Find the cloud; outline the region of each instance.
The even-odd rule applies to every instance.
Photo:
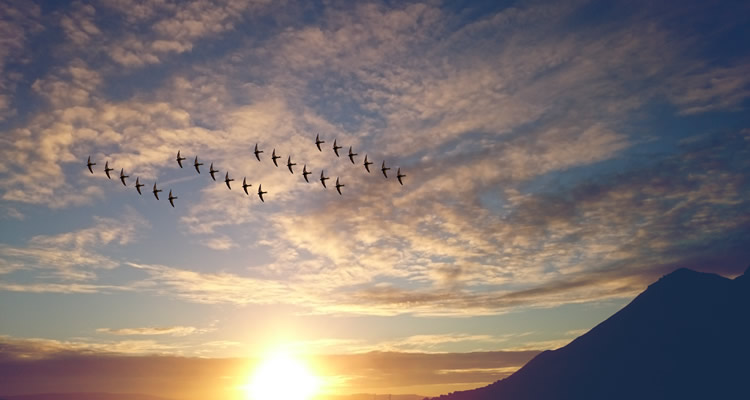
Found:
[[[100,328],[95,331],[97,332],[111,335],[124,336],[145,336],[162,335],[177,336],[177,337],[190,335],[204,332],[196,327],[188,326],[167,326],[165,327],[150,327],[128,328],[112,329],[114,328]]]

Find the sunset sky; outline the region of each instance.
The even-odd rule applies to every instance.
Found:
[[[201,382],[202,397],[232,392],[258,359],[279,349],[310,359],[332,393],[409,393],[432,395],[484,385],[511,373],[540,350],[559,348],[614,313],[657,278],[681,266],[736,277],[750,264],[750,2],[552,1],[227,1],[111,0],[98,2],[0,1],[0,384],[0,395],[46,391],[129,391],[190,399],[199,395],[178,382]],[[65,378],[43,378],[43,366],[66,365],[66,360],[78,360]],[[188,371],[169,382],[150,378],[182,368]],[[365,154],[375,163],[369,175],[361,164]],[[204,165],[199,176],[191,165],[196,154]],[[350,145],[358,155],[353,166],[345,156]],[[220,171],[214,183],[207,172],[211,162]],[[150,192],[155,181],[163,191],[158,202]],[[331,177],[325,190],[318,180],[321,170]],[[344,147],[338,159],[331,148],[334,139]],[[309,184],[300,176],[303,164],[312,172]],[[187,158],[181,170],[174,159],[178,150]],[[252,184],[249,197],[241,189],[243,176]],[[281,156],[278,169],[269,160],[273,149]],[[256,142],[264,152],[259,163],[252,154]],[[379,170],[382,161],[392,168],[386,180]],[[173,209],[166,198],[170,188],[178,198]],[[398,167],[406,176],[402,187],[394,178]],[[337,176],[345,186],[340,196],[333,187]],[[229,191],[222,181],[227,171],[234,180]],[[315,146],[316,133],[326,142],[321,153]],[[291,175],[285,165],[288,155],[297,165]],[[129,177],[125,188],[118,179],[121,167]],[[114,170],[110,181],[103,171],[106,160]],[[133,186],[137,176],[144,185],[141,197]],[[256,194],[259,183],[267,193],[263,204]],[[85,166],[89,155],[96,164],[92,175]],[[29,367],[23,381],[11,373]]]

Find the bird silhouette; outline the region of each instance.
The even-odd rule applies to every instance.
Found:
[[[159,200],[158,193],[159,192],[163,191],[159,189],[157,189],[157,185],[155,182],[153,188],[152,192],[156,198],[158,200]]]
[[[214,170],[213,167],[213,163],[211,163],[210,166],[210,170],[209,172],[213,180],[216,181],[214,174],[220,171],[218,170]]]
[[[358,155],[357,153],[353,153],[352,151],[352,147],[350,145],[349,149],[348,156],[353,165],[354,164],[355,164],[354,160],[354,156]]]
[[[386,167],[385,166],[385,162],[383,161],[381,169],[382,172],[385,177],[386,178],[387,178],[387,174],[386,171],[391,169]]]
[[[229,179],[228,172],[226,172],[225,179],[226,180],[224,180],[228,188],[231,190],[230,182],[235,180],[230,178]]]
[[[258,145],[256,142],[254,153],[258,161],[261,161],[259,155],[261,153],[263,153],[263,151],[258,149]]]
[[[87,166],[90,172],[93,174],[93,171],[92,166],[96,165],[96,163],[92,163],[91,161],[91,157],[89,155],[87,162]]]
[[[168,199],[170,203],[173,208],[175,207],[174,204],[173,200],[174,200],[179,198],[177,196],[173,196],[172,191],[170,188],[169,195]]]
[[[180,168],[183,168],[181,161],[187,159],[185,158],[180,156],[180,151],[179,149],[176,157],[176,161],[177,161]]]
[[[319,151],[323,151],[322,150],[320,146],[323,142],[324,143],[326,142],[319,139],[319,134],[317,134],[315,143]]]
[[[144,184],[140,184],[139,179],[139,177],[137,177],[135,186],[137,191],[140,194],[138,195],[142,195],[140,188],[140,187],[144,186]]]
[[[331,179],[329,177],[325,177],[324,174],[324,169],[321,173],[320,180],[325,189],[326,187],[325,180]]]
[[[305,180],[305,181],[309,183],[309,181],[307,177],[307,175],[309,175],[312,173],[306,170],[306,163],[303,167],[303,172],[302,174]]]
[[[336,140],[334,140],[333,149],[337,157],[339,157],[338,149],[342,148],[342,146],[337,146]]]
[[[121,181],[124,186],[127,186],[125,181],[125,177],[126,178],[130,177],[128,175],[124,175],[124,169],[121,169],[120,178]]]
[[[108,161],[106,161],[105,164],[105,173],[109,180],[111,177],[109,173],[109,171],[111,171],[114,169],[108,167]]]
[[[243,186],[242,184],[243,189],[247,196],[249,194],[247,190],[248,187],[252,186],[251,184],[247,184],[246,181],[246,177],[243,177]]]
[[[203,165],[203,163],[199,163],[198,160],[198,156],[195,157],[194,166],[195,168],[198,173],[200,174],[199,166]]]
[[[282,157],[276,155],[275,153],[275,149],[274,147],[272,154],[272,160],[275,166],[278,167],[277,161],[276,160]]]
[[[403,185],[402,178],[406,176],[405,174],[401,174],[400,169],[399,167],[397,171],[397,176],[398,182],[402,185]]]
[[[339,178],[337,176],[336,184],[336,188],[337,192],[341,195],[342,194],[340,188],[345,186],[344,184],[340,184],[339,182]]]
[[[374,164],[372,162],[368,162],[367,154],[366,154],[364,162],[364,166],[368,173],[370,173],[369,165],[370,165]]]
[[[293,171],[292,166],[296,165],[296,163],[291,163],[291,160],[289,155],[287,163],[288,168],[293,175]]]
[[[266,191],[262,191],[262,184],[260,184],[258,190],[258,195],[261,201],[264,202],[263,195],[267,193]]]

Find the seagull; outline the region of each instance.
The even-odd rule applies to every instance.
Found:
[[[382,172],[386,179],[387,177],[386,171],[391,169],[386,167],[385,166],[385,162],[383,161],[381,169]]]
[[[258,161],[260,161],[259,153],[263,153],[263,151],[258,149],[258,145],[256,142],[254,153]]]
[[[204,164],[198,162],[198,158],[197,156],[195,157],[194,166],[195,168],[198,173],[200,174],[199,166]]]
[[[243,178],[243,186],[242,184],[243,189],[246,194],[246,195],[250,195],[249,194],[247,190],[248,187],[252,186],[251,184],[247,184],[246,182],[246,178],[244,176]]]
[[[357,153],[353,153],[352,151],[352,147],[350,145],[348,156],[353,165],[355,163],[354,160],[354,156],[358,155]]]
[[[330,179],[329,177],[324,177],[324,171],[321,171],[321,175],[320,180],[325,189],[326,187],[325,180]]]
[[[158,193],[159,192],[163,191],[159,189],[157,189],[157,185],[158,184],[154,183],[153,189],[152,191],[155,196],[157,200],[159,200]]]
[[[341,195],[341,193],[340,188],[345,186],[344,184],[340,184],[339,182],[339,178],[337,176],[336,184],[336,188],[337,192]]]
[[[124,186],[127,186],[125,180],[125,178],[127,178],[130,176],[124,175],[124,169],[121,169],[120,178],[120,179]]]
[[[220,171],[218,170],[214,170],[213,167],[213,163],[211,163],[210,167],[210,171],[209,171],[211,176],[214,181],[216,180],[214,174]]]
[[[235,180],[228,177],[228,172],[226,172],[225,179],[226,180],[224,180],[228,188],[231,190],[230,182]]]
[[[275,166],[278,167],[276,160],[282,157],[276,155],[275,153],[275,149],[274,147],[272,154],[272,160]]]
[[[320,145],[321,144],[326,142],[319,139],[319,134],[317,134],[315,143],[320,152],[321,150],[322,152]]]
[[[174,205],[173,200],[178,199],[178,197],[177,196],[173,196],[172,191],[170,188],[169,196],[168,198],[171,205],[174,209]]]
[[[92,166],[96,165],[96,163],[92,163],[91,160],[90,156],[88,157],[87,166],[88,168],[91,173],[93,174],[93,171]]]
[[[109,180],[110,179],[111,179],[109,172],[113,170],[113,168],[109,168],[108,166],[108,162],[109,161],[105,162],[105,172]]]
[[[333,149],[337,157],[339,157],[338,149],[342,148],[342,146],[337,146],[336,141],[337,140],[334,140]]]
[[[309,183],[308,177],[306,176],[312,173],[306,170],[306,163],[303,167],[303,172],[302,174],[305,180],[305,181]]]
[[[180,157],[180,152],[178,149],[177,158],[176,156],[176,160],[181,169],[182,168],[183,168],[181,161],[187,159],[183,157]]]
[[[366,169],[368,173],[370,173],[369,166],[373,164],[372,162],[368,162],[367,155],[365,157],[364,163],[365,169]]]
[[[267,193],[266,191],[262,191],[262,185],[259,185],[258,193],[259,197],[260,198],[262,202],[264,202],[263,195]]]
[[[406,176],[405,174],[401,174],[400,172],[400,168],[398,168],[397,173],[397,178],[400,184],[403,185],[402,178]]]
[[[135,186],[140,196],[142,194],[140,188],[140,187],[144,186],[144,184],[140,184],[139,181],[139,177],[137,177]]]
[[[287,164],[288,168],[293,175],[293,171],[292,166],[296,165],[296,163],[291,163],[290,156],[288,158]]]

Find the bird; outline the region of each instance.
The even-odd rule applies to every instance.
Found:
[[[326,142],[319,139],[319,134],[317,134],[315,143],[320,152],[321,151],[322,151],[320,144],[324,143]]]
[[[263,151],[258,149],[258,145],[256,142],[254,153],[258,161],[260,161],[259,153],[263,153]]]
[[[209,172],[211,176],[214,181],[216,180],[214,174],[220,171],[218,170],[214,170],[213,168],[213,164],[212,162],[210,166],[210,170]]]
[[[337,140],[334,140],[333,149],[337,157],[339,157],[338,149],[342,148],[342,146],[337,146],[336,141]]]
[[[169,196],[168,198],[171,205],[174,209],[174,204],[173,200],[178,199],[178,197],[177,196],[173,196],[172,191],[170,188]]]
[[[144,184],[140,184],[139,181],[139,177],[137,177],[135,186],[140,196],[142,194],[140,188],[140,187],[144,186]]]
[[[198,173],[200,174],[199,166],[203,165],[203,163],[199,163],[198,161],[198,157],[197,156],[195,157],[194,166],[195,168]]]
[[[246,181],[246,177],[243,177],[243,186],[242,184],[243,189],[247,196],[249,194],[247,190],[248,187],[252,186],[251,184],[247,184]]]
[[[261,201],[264,202],[263,195],[267,193],[266,191],[262,191],[262,185],[263,184],[259,185],[258,194]]]
[[[329,177],[324,177],[324,171],[321,171],[321,175],[320,180],[325,189],[326,187],[325,180],[330,179]]]
[[[177,158],[176,156],[176,160],[181,169],[182,168],[183,168],[181,161],[187,159],[183,157],[180,157],[180,152],[178,149]]]
[[[272,160],[275,166],[278,167],[276,160],[282,157],[276,155],[275,153],[275,149],[274,147],[272,154]]]
[[[127,186],[125,180],[125,178],[127,178],[130,176],[124,175],[124,169],[121,169],[120,178],[120,179],[124,186]]]
[[[154,183],[153,189],[152,191],[155,196],[157,200],[159,200],[158,193],[159,192],[163,191],[159,189],[157,189],[157,185],[158,184]]]
[[[400,168],[398,168],[397,172],[397,176],[398,182],[402,185],[403,185],[402,178],[406,176],[405,174],[401,174],[400,172]]]
[[[306,163],[303,167],[303,172],[302,174],[305,180],[305,181],[309,183],[308,177],[306,176],[312,173],[306,170]]]
[[[96,163],[93,163],[92,164],[91,159],[89,155],[87,162],[87,166],[90,172],[93,174],[93,171],[92,166],[96,165]]]
[[[381,169],[382,172],[385,177],[386,178],[387,178],[387,174],[386,171],[391,169],[386,167],[385,166],[385,162],[383,161]]]
[[[353,165],[354,164],[355,164],[354,160],[354,156],[358,155],[357,153],[353,153],[352,151],[352,147],[350,145],[348,156]]]
[[[110,179],[111,179],[109,172],[113,170],[113,168],[109,168],[108,166],[108,162],[109,161],[105,162],[105,169],[104,169],[106,174],[109,180]]]
[[[229,179],[228,172],[226,172],[225,179],[226,180],[224,180],[228,188],[231,190],[230,182],[235,180],[230,178]]]
[[[368,162],[367,154],[366,154],[364,162],[364,166],[368,173],[370,173],[369,166],[373,164],[372,162]]]
[[[339,178],[337,176],[336,184],[336,188],[337,192],[341,195],[342,194],[340,190],[340,188],[345,186],[344,184],[340,184],[339,182]]]
[[[296,165],[296,163],[292,163],[290,157],[290,156],[288,157],[287,166],[288,168],[293,175],[293,171],[292,166]]]

